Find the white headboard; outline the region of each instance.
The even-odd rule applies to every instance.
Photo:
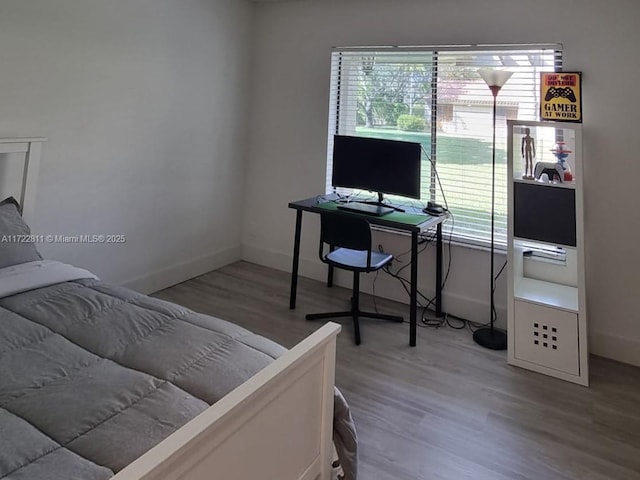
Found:
[[[24,159],[24,165],[17,179],[11,178],[12,188],[9,188],[5,185],[0,184],[0,201],[10,195],[17,195],[22,209],[22,214],[27,223],[32,220],[35,207],[35,202],[36,188],[40,164],[42,144],[47,138],[33,137],[26,137],[22,138],[0,138],[0,175],[10,169],[6,162],[13,162],[14,154],[22,154]],[[16,180],[19,184],[15,185]]]

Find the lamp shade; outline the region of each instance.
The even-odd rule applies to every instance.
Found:
[[[501,88],[513,74],[513,72],[502,70],[482,69],[478,70],[478,74],[482,77],[489,87],[496,87]]]

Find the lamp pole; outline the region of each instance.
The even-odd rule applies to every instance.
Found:
[[[495,289],[494,266],[495,238],[494,234],[495,226],[495,185],[496,141],[497,97],[502,87],[511,76],[512,72],[497,70],[479,70],[478,72],[490,89],[493,97],[492,152],[492,172],[491,195],[491,220],[490,253],[490,317],[489,328],[483,327],[474,331],[473,338],[476,343],[486,348],[497,350],[503,350],[507,348],[507,335],[505,331],[494,328],[495,304],[494,297]]]

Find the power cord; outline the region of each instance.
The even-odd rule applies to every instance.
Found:
[[[432,166],[435,173],[441,194],[445,205],[444,210],[448,215],[446,221],[451,220],[452,224],[449,233],[447,243],[448,256],[446,273],[441,286],[442,290],[445,287],[451,270],[452,258],[452,233],[455,226],[455,218],[453,214],[449,209],[446,197],[436,166],[422,144],[421,149]],[[430,307],[435,304],[435,298],[429,298],[418,290],[418,307],[422,309],[421,322],[418,326],[426,328],[439,328],[447,325],[455,329],[460,329],[464,328],[464,323],[461,327],[453,326],[449,321],[449,316],[445,313],[443,317],[435,320],[427,318],[426,314]],[[410,281],[400,275],[412,262],[408,262],[393,273],[389,265],[383,267],[383,271],[399,281],[407,294],[410,295]],[[423,248],[418,251],[419,256],[435,238],[435,233],[430,237],[423,237],[418,241],[418,245],[426,244]],[[411,249],[395,257],[394,260],[401,263],[400,258],[409,253]],[[378,271],[374,280],[374,307],[375,305],[375,283],[377,279]],[[380,252],[384,252],[382,245],[378,246]]]
[[[381,269],[390,276],[399,280],[406,293],[410,296],[410,281],[401,276],[401,272],[411,265],[411,261],[399,267],[395,272],[391,270],[390,264],[387,265]],[[378,270],[374,278],[373,287],[373,298],[375,311],[378,313],[376,299],[375,286],[378,276],[380,270]],[[432,239],[428,237],[424,237],[421,239],[424,246],[417,251],[419,256],[428,246]],[[391,263],[404,263],[399,259],[412,251],[408,250],[394,257],[393,261]],[[383,246],[379,243],[378,248],[379,252],[385,253]],[[418,290],[418,295],[428,301],[430,300],[420,292]]]
[[[442,318],[434,319],[427,319],[426,314],[430,307],[435,304],[435,298],[429,298],[418,290],[418,307],[422,309],[421,324],[416,325],[422,328],[440,328],[446,326],[455,330],[460,330],[468,328],[472,331],[489,325],[490,322],[480,324],[467,319],[461,318],[445,313]],[[450,211],[445,193],[435,164],[422,144],[421,149],[432,166],[444,204],[444,210],[448,215],[444,222],[451,221],[451,226],[448,232],[447,247],[447,269],[441,286],[443,290],[448,280],[452,263],[452,238],[455,227],[455,215]],[[390,265],[383,267],[383,271],[400,282],[406,293],[410,296],[410,281],[400,275],[412,262],[408,262],[393,272]],[[417,244],[425,246],[417,252],[419,256],[434,239],[434,235],[422,237]],[[495,292],[497,280],[505,269],[507,263],[506,260],[493,280],[492,296]],[[379,272],[377,270],[373,285],[373,299],[375,311],[377,312],[376,295],[375,287]],[[394,257],[394,262],[402,263],[401,258],[410,253],[411,249]],[[494,306],[492,313],[493,320],[497,320],[497,313]],[[384,248],[380,244],[377,249],[384,254]]]
[[[452,223],[451,227],[449,231],[448,249],[449,253],[447,273],[443,282],[443,288],[450,271],[452,254],[451,245],[452,233],[455,228],[455,217],[449,208],[445,193],[435,164],[432,160],[429,154],[421,144],[421,149],[432,166],[433,170],[435,174],[445,207],[445,210],[451,219]],[[466,325],[471,331],[488,326],[492,322],[487,322],[483,324],[479,324],[468,320],[454,317],[456,320],[462,323],[460,326],[456,327],[450,324],[448,319],[449,315],[445,314],[445,317],[447,325],[455,329],[463,329]],[[493,278],[491,293],[492,297],[495,293],[497,280],[504,270],[507,264],[507,261],[505,261],[498,273]],[[497,320],[497,313],[494,303],[491,315],[494,322]]]
[[[423,328],[432,327],[438,328],[444,326],[447,318],[446,314],[441,319],[433,320],[426,318],[426,313],[431,306],[435,304],[435,298],[429,298],[418,290],[417,292],[418,298],[418,307],[422,309],[421,322],[418,326]],[[383,267],[383,271],[400,282],[406,293],[410,296],[410,289],[411,285],[409,280],[401,276],[402,271],[411,265],[410,261],[395,271],[394,273],[389,266]],[[435,240],[433,235],[430,237],[423,237],[419,243],[426,244],[418,252],[418,256]],[[410,250],[397,256],[396,260],[410,252]],[[374,305],[375,303],[375,282],[377,279],[377,274],[374,280]],[[382,245],[379,245],[379,251],[384,252]]]

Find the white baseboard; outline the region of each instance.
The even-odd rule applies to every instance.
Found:
[[[590,353],[593,354],[636,366],[640,366],[640,339],[635,339],[613,335],[609,333],[597,332],[592,332],[589,332],[589,341]]]
[[[291,272],[292,266],[293,255],[264,249],[260,247],[242,244],[242,260],[287,272]],[[326,277],[326,266],[317,259],[311,260],[300,257],[299,262],[298,275],[322,281]]]
[[[241,247],[239,246],[225,249],[166,267],[121,283],[121,285],[142,293],[147,294],[161,290],[222,267],[241,259]]]
[[[480,323],[486,323],[489,318],[489,302],[466,297],[458,292],[447,291],[446,287],[443,291],[443,310],[451,315]],[[266,250],[259,247],[244,244],[242,250],[242,259],[247,261],[283,271],[290,272],[292,267],[292,255]],[[409,303],[409,298],[399,281],[385,274],[381,273],[376,281],[376,296],[407,304]],[[327,266],[316,257],[312,259],[300,258],[299,263],[299,275],[321,281],[326,281]],[[352,277],[350,273],[336,270],[334,278],[334,284],[347,288],[351,288]],[[498,319],[495,325],[499,328],[506,328],[506,306],[496,305]],[[363,276],[361,282],[361,291],[372,294],[374,274]],[[419,291],[429,298],[433,298],[435,294],[434,290],[418,285]]]

